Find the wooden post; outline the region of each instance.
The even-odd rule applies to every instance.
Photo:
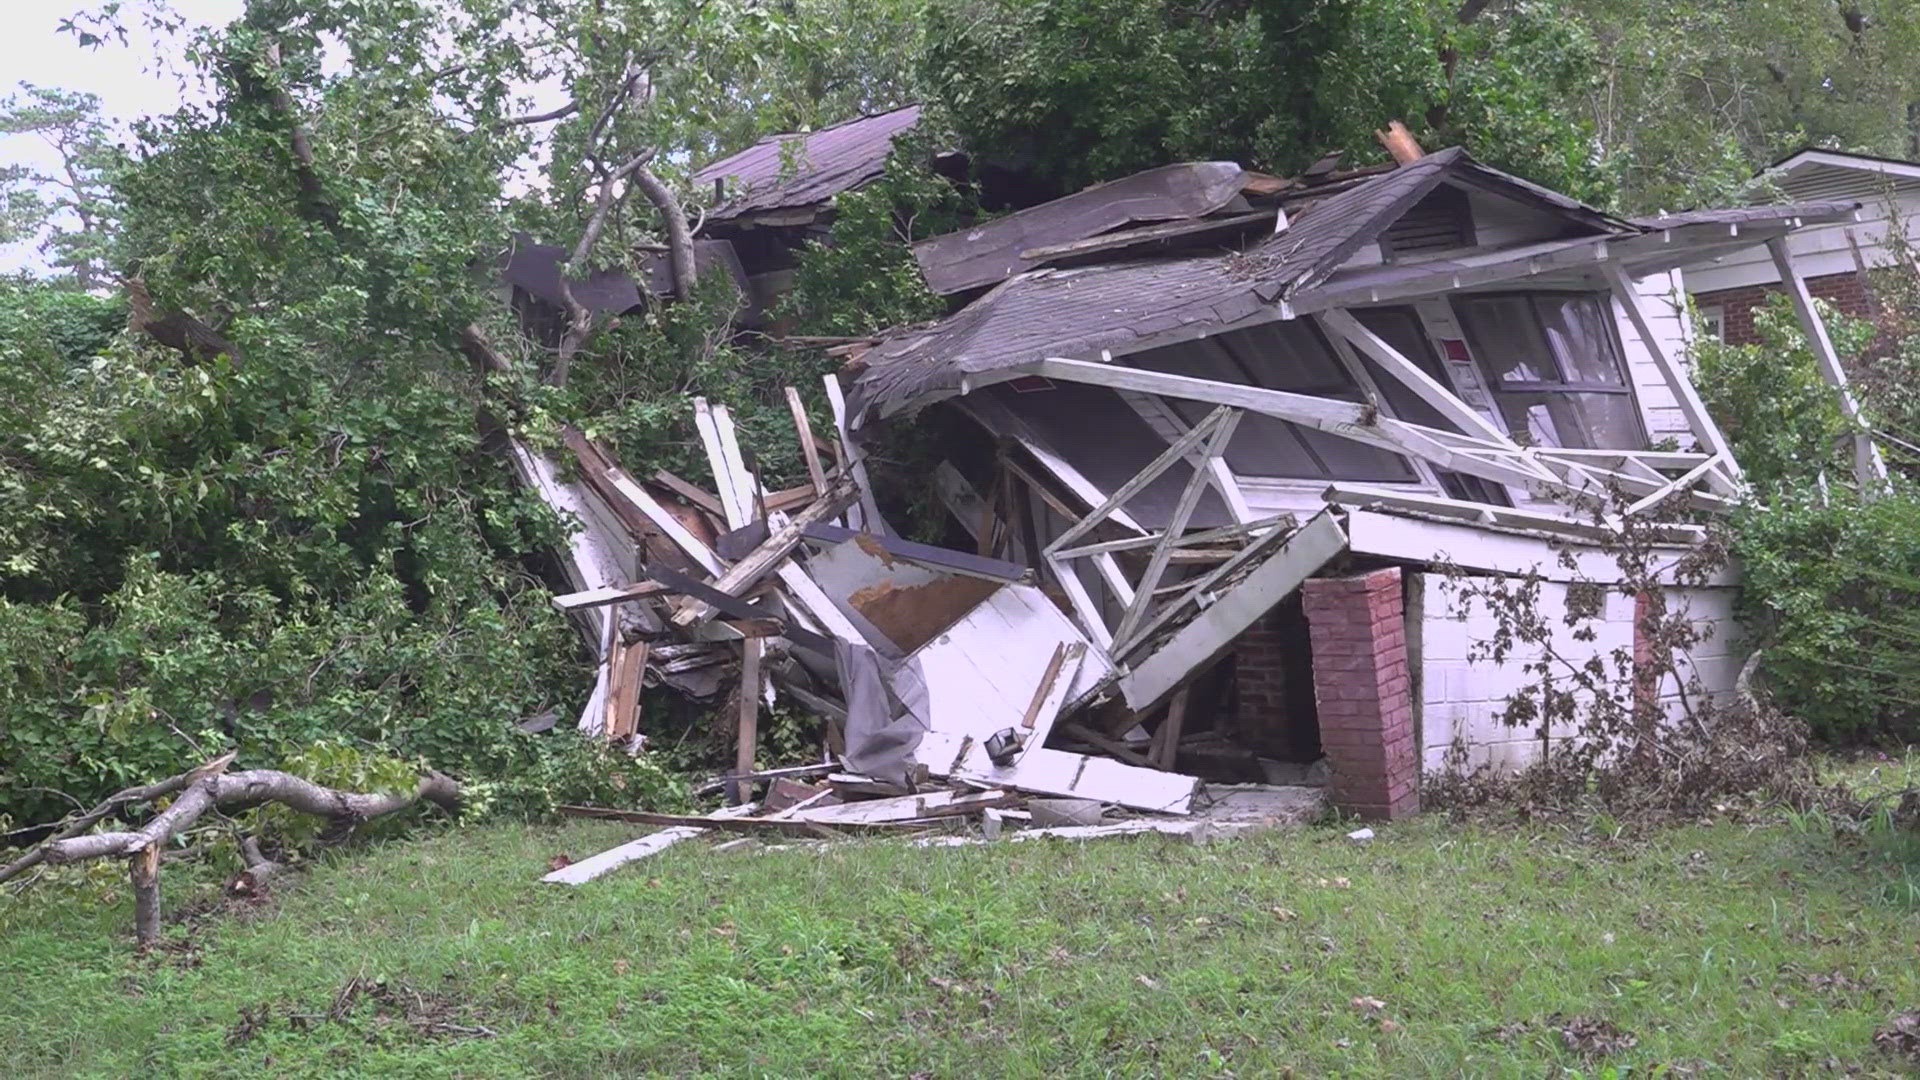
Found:
[[[161,841],[156,840],[129,857],[129,876],[135,900],[135,929],[137,942],[143,947],[151,946],[158,938],[160,931],[160,895],[158,873]]]
[[[789,386],[783,389],[796,430],[800,446],[808,471],[815,497],[823,496],[828,488],[823,464],[800,395],[796,388]]]
[[[739,695],[738,732],[738,745],[736,761],[736,775],[744,775],[753,771],[757,745],[757,726],[763,641],[757,637],[744,640]],[[748,792],[738,790],[737,797],[741,802],[747,798]]]
[[[1871,499],[1883,493],[1887,486],[1886,466],[1861,415],[1830,337],[1803,278],[1798,274],[1784,236],[1767,241],[1767,245],[1823,377],[1835,389],[1843,415],[1853,428],[1855,478],[1863,497]]]
[[[1153,762],[1156,767],[1166,771],[1173,771],[1176,762],[1178,749],[1184,725],[1189,694],[1189,689],[1184,687],[1174,693],[1169,702],[1168,713],[1157,734],[1157,754]]]

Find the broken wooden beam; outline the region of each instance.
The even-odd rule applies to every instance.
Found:
[[[679,843],[704,835],[711,830],[695,826],[678,826],[662,829],[551,872],[539,879],[544,883],[578,886],[598,878],[626,864],[656,855]],[[720,815],[741,816],[755,812],[759,807],[752,802],[720,811]]]
[[[792,521],[772,532],[764,543],[719,576],[710,586],[717,592],[736,595],[773,571],[791,552],[809,527],[823,522],[855,501],[857,494],[851,482],[843,479],[830,488],[828,495],[797,514]],[[670,619],[675,626],[686,628],[712,617],[713,607],[704,601],[695,600]]]
[[[634,600],[645,599],[672,591],[667,585],[651,580],[645,580],[625,586],[592,589],[555,596],[552,600],[553,606],[565,613],[612,605]]]

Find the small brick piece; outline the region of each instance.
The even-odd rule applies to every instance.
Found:
[[[1411,816],[1419,812],[1419,767],[1404,624],[1404,603],[1400,570],[1391,568],[1344,578],[1310,579],[1302,589],[1312,644],[1314,681],[1321,740],[1332,771],[1330,794],[1335,805],[1368,818],[1387,820]]]

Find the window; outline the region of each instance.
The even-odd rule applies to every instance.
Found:
[[[1445,388],[1453,386],[1433,348],[1417,311],[1408,305],[1354,310],[1356,319]],[[1363,352],[1360,358],[1395,418],[1443,430],[1457,431],[1461,429]],[[1449,497],[1500,505],[1512,505],[1503,488],[1484,479],[1437,468],[1434,473]]]
[[[1358,403],[1363,399],[1358,387],[1314,326],[1303,320],[1270,323],[1128,356],[1125,363],[1147,370],[1305,394]],[[1244,413],[1224,456],[1233,472],[1245,476],[1409,483],[1417,478],[1408,462],[1399,455],[1273,417]],[[1188,425],[1198,424],[1215,407],[1199,401],[1165,398],[1165,403]]]
[[[1508,428],[1516,438],[1534,445],[1600,449],[1640,449],[1647,445],[1613,333],[1611,305],[1603,295],[1541,293],[1456,297],[1454,306]]]
[[[1716,305],[1699,309],[1699,321],[1702,332],[1711,339],[1722,342],[1726,341],[1725,332],[1725,310],[1723,306]]]

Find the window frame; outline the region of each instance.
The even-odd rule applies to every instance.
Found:
[[[1608,293],[1561,289],[1557,290],[1506,290],[1456,295],[1448,301],[1471,350],[1478,370],[1500,420],[1512,434],[1515,428],[1506,408],[1512,399],[1557,395],[1568,396],[1595,394],[1625,397],[1631,407],[1628,411],[1638,446],[1612,449],[1646,449],[1651,443],[1632,378],[1611,297]],[[1533,319],[1532,334],[1545,350],[1541,359],[1552,364],[1560,379],[1512,381],[1504,379],[1492,364],[1493,349],[1487,348],[1476,332],[1476,319],[1469,314],[1475,302],[1485,300],[1524,300]],[[1600,325],[1619,383],[1574,381],[1568,377],[1569,364],[1553,346],[1541,308],[1543,302],[1582,300],[1597,304],[1604,315]],[[1590,430],[1586,442],[1593,443]]]

